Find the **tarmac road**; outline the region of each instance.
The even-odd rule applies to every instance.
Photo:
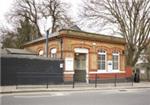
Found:
[[[150,105],[150,88],[144,89],[146,88],[141,88],[143,89],[129,89],[117,90],[119,89],[111,90],[101,90],[87,91],[83,91],[65,92],[53,92],[35,93],[23,93],[2,95],[1,97],[1,101],[2,105]]]

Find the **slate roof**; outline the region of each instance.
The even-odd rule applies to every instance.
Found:
[[[42,56],[38,56],[38,55],[32,52],[22,49],[7,48],[2,48],[4,49],[0,49],[0,58],[4,58],[2,57],[7,58],[21,58],[34,59],[49,60],[54,60],[52,61],[57,60],[62,60],[58,58],[59,59],[53,59]]]
[[[124,38],[112,36],[108,35],[100,34],[93,33],[82,31],[66,29],[62,29],[61,31],[60,29],[60,35],[64,35],[69,37],[80,38],[86,39],[89,40],[98,41],[102,42],[115,43],[122,44],[126,44],[126,42]]]
[[[125,39],[123,38],[112,36],[100,34],[92,33],[79,30],[69,29],[63,29],[59,30],[59,32],[56,32],[52,34],[50,34],[48,38],[50,39],[55,38],[64,37],[62,36],[77,38],[90,40],[97,41],[112,43],[125,44],[126,44]],[[37,43],[41,41],[45,41],[45,37],[43,37],[38,39],[25,43],[24,46],[26,46],[32,44],[33,44]]]
[[[13,54],[26,55],[38,55],[34,52],[32,52],[25,49],[21,49],[9,48],[5,48],[0,50],[2,51],[0,53],[3,54]]]
[[[74,25],[70,27],[71,30],[75,30],[80,31],[82,30],[76,25]]]

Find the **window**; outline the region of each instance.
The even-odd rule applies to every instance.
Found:
[[[50,57],[52,58],[56,58],[57,57],[56,54],[57,51],[56,48],[52,48],[50,51]]]
[[[44,51],[43,50],[39,50],[38,54],[39,56],[43,56],[44,55]]]
[[[118,51],[114,51],[112,55],[112,58],[113,70],[119,70],[119,52]]]
[[[98,69],[101,70],[106,70],[106,51],[102,49],[101,49],[99,53],[98,54]]]

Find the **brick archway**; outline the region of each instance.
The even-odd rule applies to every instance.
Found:
[[[111,51],[109,47],[103,46],[98,46],[96,49],[96,50],[98,53],[100,49],[102,49],[106,51],[107,53]]]
[[[48,49],[48,53],[50,53],[50,50],[53,48],[57,48],[55,49],[59,50],[58,47],[58,45],[56,44],[52,44],[48,46],[50,46]]]
[[[43,47],[39,47],[38,49],[37,47],[36,53],[39,55],[40,50],[43,50],[44,52],[44,48]]]
[[[92,49],[92,46],[86,44],[80,45],[82,44],[73,44],[72,43],[71,48],[73,52],[75,48],[84,48],[89,50],[89,53]]]
[[[117,47],[112,47],[114,48],[110,48],[112,49],[110,50],[112,54],[114,52],[112,51],[117,51],[121,54],[123,54],[123,49]]]

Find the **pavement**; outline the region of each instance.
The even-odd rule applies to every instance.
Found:
[[[103,90],[77,91],[50,92],[45,92],[27,93],[22,93],[8,94],[4,94],[0,95],[1,97],[1,105],[150,105],[150,88],[142,88],[138,89],[125,89]]]
[[[72,84],[68,85],[48,85],[48,88],[47,85],[27,85],[11,86],[1,86],[0,89],[0,94],[4,94],[19,93],[26,93],[30,92],[28,93],[35,92],[51,92],[68,91],[80,91],[97,90],[105,90],[122,89],[131,89],[146,88],[150,88],[150,82],[142,82],[138,83],[133,83],[133,86],[132,83],[119,83],[115,86],[113,83],[97,84],[97,87],[95,87],[95,84],[87,84],[79,83],[75,84],[75,87],[73,88]]]

